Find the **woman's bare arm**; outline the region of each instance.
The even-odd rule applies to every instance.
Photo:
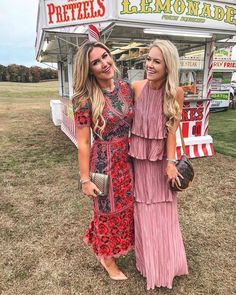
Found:
[[[100,192],[96,185],[90,181],[88,181],[90,178],[90,160],[91,138],[91,134],[90,127],[84,127],[82,128],[77,128],[76,131],[76,136],[78,147],[78,158],[80,174],[80,178],[82,182],[82,189],[85,194],[89,196],[96,197],[99,192]],[[84,184],[83,182],[84,180],[85,182]]]
[[[89,168],[90,164],[89,165],[90,157],[91,140],[90,138],[91,134],[90,133],[90,127],[85,127],[83,128],[77,128],[76,133],[76,137],[78,145],[78,159],[80,171],[80,176],[82,180],[88,179],[89,178],[90,170]]]
[[[180,122],[180,119],[176,119],[173,125],[172,130],[171,132],[168,132],[167,141],[167,159],[175,159],[176,149],[176,132]],[[177,170],[174,163],[170,161],[167,161],[167,165],[166,172],[169,180],[175,180],[177,175],[178,177]],[[180,86],[177,91],[176,99],[179,104],[180,110],[179,116],[181,117],[184,99],[184,92]]]

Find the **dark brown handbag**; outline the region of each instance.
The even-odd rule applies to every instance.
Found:
[[[183,154],[180,159],[180,160],[177,161],[176,167],[178,171],[183,177],[184,178],[179,177],[179,180],[181,185],[179,186],[177,182],[176,180],[173,187],[171,182],[170,181],[170,186],[172,191],[176,191],[180,192],[185,190],[192,185],[192,183],[194,176],[194,170],[192,165],[190,161],[187,157],[186,155],[186,151],[183,137],[181,127],[179,126],[181,140],[181,144],[183,149]]]
[[[98,188],[101,192],[102,193],[98,195],[100,196],[108,196],[109,190],[109,176],[105,174],[100,173],[96,173],[92,172],[91,174],[90,172],[90,179]],[[79,178],[79,188],[81,191],[82,187],[80,180]]]

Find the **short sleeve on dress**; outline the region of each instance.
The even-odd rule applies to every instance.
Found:
[[[83,102],[81,106],[77,108],[75,112],[74,113],[75,126],[79,128],[88,127],[92,126],[91,125],[91,106],[89,102],[87,101],[85,102]]]

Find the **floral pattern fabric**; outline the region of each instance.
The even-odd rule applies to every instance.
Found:
[[[126,253],[132,248],[134,241],[133,206],[134,199],[133,192],[133,172],[131,160],[128,154],[129,136],[128,138],[133,116],[133,97],[130,85],[126,82],[119,80],[115,82],[115,87],[113,92],[103,91],[105,100],[105,104],[102,115],[106,121],[106,125],[102,135],[102,140],[94,131],[94,126],[91,116],[91,106],[90,102],[85,102],[75,113],[75,123],[78,128],[91,127],[93,131],[93,137],[94,139],[91,151],[90,168],[91,172],[107,173],[110,177],[109,195],[106,197],[97,196],[94,200],[94,216],[86,232],[84,242],[92,244],[93,250],[97,256],[116,257]]]

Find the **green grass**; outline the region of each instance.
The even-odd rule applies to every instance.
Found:
[[[228,111],[215,113],[211,113],[210,116],[209,129],[209,133],[213,138],[213,142],[215,151],[226,155],[230,155],[234,157],[236,157],[236,110],[229,109]]]
[[[57,82],[31,84],[0,83],[0,281],[0,294],[5,295],[169,295],[228,295],[235,294],[235,238],[233,234],[235,230],[235,198],[233,194],[235,187],[235,172],[236,158],[219,154],[213,157],[193,159],[196,176],[192,188],[178,195],[179,216],[189,265],[189,275],[174,279],[173,289],[159,288],[147,292],[145,279],[136,271],[134,251],[117,262],[129,278],[126,282],[112,282],[95,257],[90,248],[83,244],[83,235],[90,221],[92,213],[92,201],[80,193],[77,188],[78,167],[77,162],[77,150],[75,146],[51,120],[49,103],[51,98],[57,98]],[[230,117],[232,112],[222,114],[212,114],[211,119],[218,121],[219,116],[226,115]],[[12,91],[15,96],[6,94]],[[33,96],[36,91],[38,96]]]
[[[8,100],[15,102],[19,101],[19,98],[24,99],[30,102],[32,98],[45,98],[43,99],[50,97],[53,99],[53,97],[58,96],[57,90],[56,88],[58,84],[58,81],[53,81],[51,82],[29,83],[20,83],[4,82],[0,82],[0,94],[1,92],[0,99],[2,101],[10,101]]]

